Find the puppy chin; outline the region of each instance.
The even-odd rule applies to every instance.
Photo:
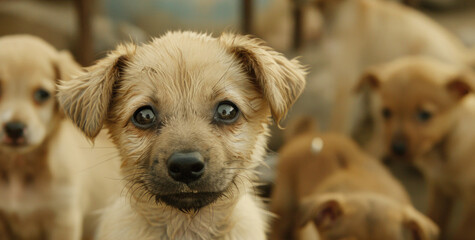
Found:
[[[163,203],[167,205],[175,208],[183,212],[195,212],[200,210],[200,209],[213,203],[223,196],[223,192],[193,192],[189,193],[182,193],[162,195],[156,195],[156,202]]]

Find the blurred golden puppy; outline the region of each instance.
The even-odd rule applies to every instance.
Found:
[[[224,34],[217,38],[191,32],[172,32],[141,46],[130,44],[120,46],[107,57],[88,69],[87,73],[71,81],[64,82],[60,89],[59,99],[66,112],[88,137],[93,139],[104,124],[110,131],[112,139],[119,149],[122,159],[122,175],[127,179],[130,199],[120,198],[103,215],[98,239],[265,239],[266,224],[265,213],[260,207],[260,202],[252,191],[252,183],[255,179],[254,169],[262,160],[264,154],[270,114],[278,124],[301,92],[305,84],[303,67],[295,60],[290,61],[264,45],[261,41],[244,36]]]
[[[330,66],[326,67],[334,74],[336,84],[333,113],[331,119],[331,129],[353,135],[357,141],[375,156],[382,156],[380,139],[365,136],[372,129],[371,120],[367,119],[366,111],[362,111],[361,105],[368,106],[364,95],[355,96],[353,91],[361,74],[368,66],[393,60],[400,57],[411,55],[417,55],[430,56],[446,62],[462,65],[470,65],[475,66],[475,58],[459,39],[436,22],[418,11],[393,1],[355,0],[314,0],[319,4],[324,16],[324,37],[323,42]]]
[[[383,122],[386,147],[386,152],[394,157],[410,160],[422,170],[430,185],[429,214],[445,231],[453,199],[458,198],[464,202],[466,208],[464,212],[465,217],[461,224],[457,237],[452,239],[474,239],[473,222],[475,215],[475,127],[475,98],[472,93],[475,76],[471,70],[449,65],[433,59],[420,57],[408,57],[370,68],[364,76],[361,84],[369,84],[381,98],[379,121]]]
[[[295,131],[281,150],[277,171],[277,178],[271,201],[271,209],[278,217],[272,226],[271,239],[295,239],[299,238],[306,239],[339,240],[343,239],[386,240],[420,240],[437,239],[438,229],[433,222],[414,209],[405,190],[378,161],[368,156],[359,149],[357,145],[344,136],[333,134],[320,134],[305,129],[314,129],[308,119],[301,119],[292,124],[301,126],[291,128],[300,130]],[[308,228],[316,228],[319,238],[315,232],[311,238],[311,232]],[[305,235],[298,232],[305,225]],[[314,225],[307,225],[310,221]]]
[[[56,89],[55,85],[59,78],[65,79],[80,69],[68,52],[59,52],[39,38],[25,35],[13,35],[0,38],[0,84],[1,88],[0,107],[0,187],[0,236],[4,239],[38,239],[79,240],[83,234],[83,228],[86,234],[92,234],[93,229],[87,228],[94,225],[94,216],[89,214],[106,204],[109,197],[120,190],[115,188],[116,182],[105,178],[115,176],[112,162],[93,166],[99,163],[100,154],[109,153],[113,150],[100,150],[101,153],[91,150],[85,139],[72,123],[66,119],[55,98]],[[90,225],[82,226],[85,218]],[[97,145],[104,145],[100,141]]]

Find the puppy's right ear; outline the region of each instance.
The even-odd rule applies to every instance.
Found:
[[[56,79],[54,79],[58,81],[61,80],[69,80],[74,76],[80,73],[81,69],[81,66],[76,62],[74,58],[69,51],[65,50],[61,50],[63,51],[59,51],[57,56],[53,63],[55,71],[56,71]]]
[[[461,73],[447,82],[445,86],[446,88],[449,92],[455,99],[460,100],[466,96],[467,94],[472,93],[474,92],[473,85],[475,81],[475,73],[470,72],[469,70],[466,71]]]
[[[302,227],[306,225],[309,221],[313,221],[318,230],[327,229],[333,226],[338,219],[342,217],[344,213],[343,206],[343,200],[341,195],[337,194],[328,194],[317,197],[312,197],[304,199],[300,205],[299,214],[299,226]]]
[[[119,80],[128,62],[135,52],[135,45],[131,44],[119,45],[117,49],[109,53],[107,57],[99,61],[94,65],[86,69],[86,72],[69,81],[61,81],[59,88],[58,99],[67,116],[69,116],[72,120],[85,134],[88,138],[93,139],[98,135],[101,130],[107,115],[108,108],[112,97],[114,84]]]
[[[365,92],[372,89],[378,89],[380,86],[380,82],[381,84],[380,78],[378,74],[375,70],[371,69],[368,69],[362,76],[358,82],[355,88],[355,92]]]

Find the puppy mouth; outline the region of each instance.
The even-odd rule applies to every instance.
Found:
[[[3,139],[2,144],[5,146],[12,148],[20,148],[28,146],[28,144],[25,138],[13,139],[7,137]]]
[[[189,212],[196,211],[214,202],[224,194],[221,192],[194,192],[192,193],[181,193],[161,195],[157,195],[156,198],[157,202],[162,202],[179,210],[185,212]]]
[[[383,157],[383,161],[387,164],[399,163],[406,164],[411,164],[415,161],[414,158],[415,157],[407,156],[400,156],[392,154],[384,156]]]

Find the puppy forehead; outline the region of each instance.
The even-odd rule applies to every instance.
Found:
[[[125,72],[124,79],[133,79],[133,81],[126,81],[121,85],[125,88],[140,89],[142,97],[155,97],[158,102],[162,104],[184,103],[191,104],[200,104],[219,99],[226,100],[244,101],[245,97],[255,97],[258,93],[255,87],[242,70],[238,62],[217,39],[205,36],[200,37],[183,35],[169,35],[160,39],[156,39],[151,43],[138,48],[135,55],[130,59]]]
[[[0,79],[3,81],[9,81],[16,82],[20,81],[27,82],[38,81],[42,81],[46,79],[53,79],[56,73],[55,72],[54,62],[50,56],[42,55],[34,55],[39,51],[31,51],[30,53],[26,53],[22,51],[13,55],[6,52],[0,51]]]
[[[406,107],[414,106],[418,108],[428,104],[433,105],[437,105],[444,107],[452,101],[449,95],[445,89],[441,79],[434,79],[434,76],[429,76],[416,72],[402,72],[399,74],[394,75],[382,84],[382,94],[385,102],[394,104],[403,105]]]
[[[234,60],[225,47],[220,44],[217,39],[205,35],[183,34],[174,33],[176,34],[168,34],[164,37],[154,40],[150,43],[138,48],[131,63],[138,66],[132,69],[143,71],[143,68],[147,69],[152,69],[163,76],[162,81],[167,80],[175,81],[177,77],[182,77],[186,74],[195,77],[204,74],[216,75],[217,73],[226,71]]]

